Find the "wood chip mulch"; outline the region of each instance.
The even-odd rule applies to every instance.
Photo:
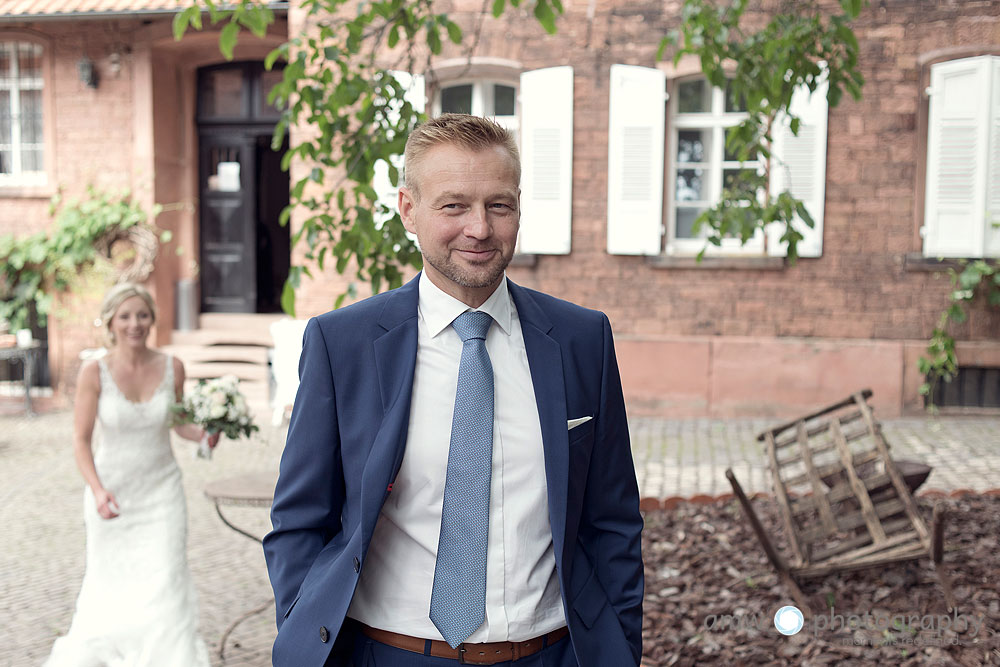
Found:
[[[775,629],[773,618],[780,606],[795,604],[776,576],[736,500],[702,503],[646,512],[643,539],[645,574],[644,626],[644,666],[741,665],[867,666],[872,665],[1000,665],[1000,561],[997,536],[1000,531],[1000,496],[968,495],[960,498],[917,499],[929,526],[933,503],[942,502],[949,511],[945,529],[945,563],[959,607],[950,614],[929,559],[846,574],[835,574],[805,581],[801,586],[814,612],[797,635],[784,636]],[[773,541],[783,548],[781,521],[774,501],[762,498],[753,503]]]

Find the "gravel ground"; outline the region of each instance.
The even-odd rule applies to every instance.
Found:
[[[945,561],[959,609],[950,615],[929,560],[807,580],[802,587],[814,613],[797,635],[785,636],[776,631],[773,619],[780,606],[795,604],[780,583],[736,501],[678,505],[675,509],[647,512],[643,539],[646,582],[644,637],[645,665],[820,665],[867,666],[881,663],[905,665],[1000,665],[1000,559],[997,554],[996,530],[1000,523],[1000,496],[971,495],[940,500],[949,510],[945,533]],[[758,499],[754,505],[766,528],[782,525],[774,502]],[[929,519],[933,501],[920,497],[919,503]]]

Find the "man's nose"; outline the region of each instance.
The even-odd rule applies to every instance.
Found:
[[[487,216],[485,207],[477,206],[472,206],[467,214],[466,223],[464,231],[467,236],[482,239],[486,238],[490,235],[491,231]]]

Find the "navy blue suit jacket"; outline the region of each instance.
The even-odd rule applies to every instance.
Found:
[[[398,470],[406,442],[417,345],[418,279],[399,288],[313,319],[307,325],[300,364],[300,384],[292,414],[271,514],[273,529],[264,539],[264,550],[275,597],[279,632],[273,648],[273,664],[280,667],[323,666],[333,648],[352,598],[380,510]],[[641,608],[644,584],[639,540],[642,526],[622,392],[610,326],[606,315],[507,282],[520,319],[541,424],[552,540],[566,618],[574,649],[581,667],[637,665],[641,654]],[[594,417],[568,432],[568,418]]]

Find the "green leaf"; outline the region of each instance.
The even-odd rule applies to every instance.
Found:
[[[436,28],[428,24],[427,31],[427,43],[429,48],[433,54],[438,55],[442,52],[442,42]]]
[[[295,305],[296,301],[295,288],[292,284],[290,277],[285,282],[283,286],[281,298],[281,306],[283,311],[291,317],[295,318]]]
[[[505,7],[505,0],[494,0],[492,6],[491,12],[494,18],[498,18],[503,14]]]
[[[234,51],[236,44],[240,27],[238,23],[231,21],[225,25],[220,33],[219,40],[219,47],[222,54],[228,62],[234,58]]]
[[[175,40],[179,41],[185,33],[188,26],[197,21],[196,29],[200,29],[200,9],[195,5],[188,7],[174,16],[172,24],[173,33]]]
[[[534,11],[535,17],[546,31],[548,34],[555,34],[556,30],[556,17],[554,13],[546,0],[537,0]]]
[[[460,26],[452,21],[448,21],[446,25],[449,38],[454,44],[461,44],[463,35]]]

